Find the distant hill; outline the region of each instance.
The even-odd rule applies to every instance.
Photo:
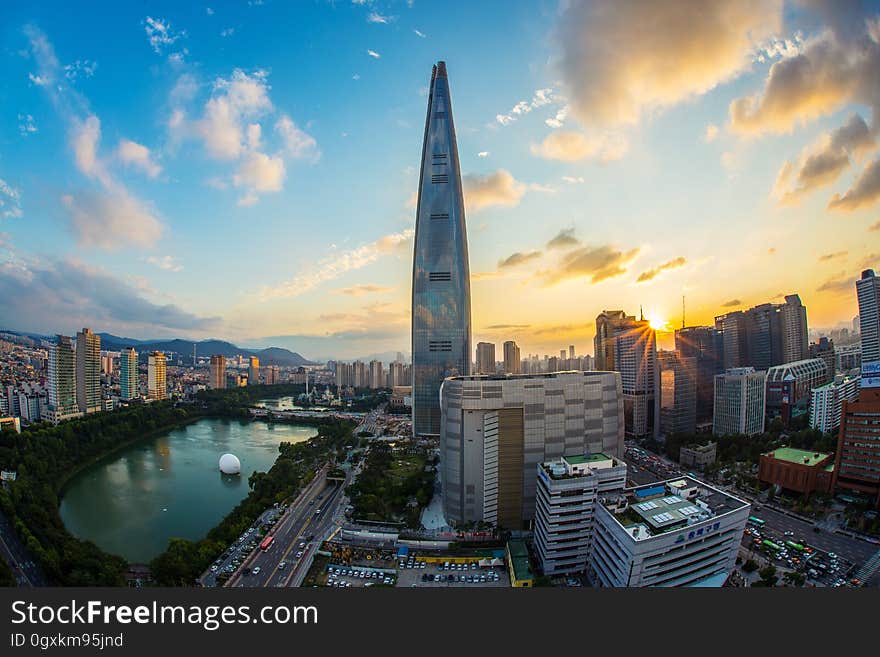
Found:
[[[241,348],[229,342],[215,339],[205,340],[196,342],[182,339],[160,340],[141,340],[117,336],[107,333],[97,333],[101,338],[101,346],[102,350],[117,351],[130,346],[135,348],[138,352],[156,351],[174,352],[187,356],[192,354],[193,344],[196,345],[197,355],[202,357],[217,354],[229,357],[238,355],[259,357],[261,365],[273,365],[293,367],[318,364],[307,359],[300,354],[284,348],[274,347],[258,350]],[[45,336],[9,330],[1,332],[38,339],[50,339],[54,336]]]

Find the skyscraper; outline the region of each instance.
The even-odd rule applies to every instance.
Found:
[[[469,374],[471,361],[471,327],[469,267],[464,204],[450,93],[445,62],[440,61],[433,68],[429,94],[419,183],[413,265],[412,308],[413,400],[413,435],[437,435],[440,431],[440,386],[446,376]]]
[[[224,355],[213,355],[210,357],[209,374],[209,388],[214,389],[222,389],[226,388],[226,360]]]
[[[722,331],[723,335],[725,369],[750,366],[758,370],[766,370],[774,366],[807,358],[809,346],[806,310],[797,294],[785,295],[785,304],[766,303],[755,306],[745,311],[735,311],[715,318],[716,328]]]
[[[100,337],[88,328],[84,328],[77,334],[76,345],[76,394],[79,411],[83,413],[101,412],[101,374]]]
[[[868,363],[880,360],[880,279],[875,274],[874,269],[867,269],[862,272],[861,277],[856,283],[859,311],[859,323],[862,349],[861,358],[861,363]]]
[[[659,376],[656,345],[656,332],[644,318],[638,320],[633,316],[628,316],[622,311],[602,311],[596,320],[596,335],[594,341],[597,370],[617,371],[621,373],[626,429],[627,436],[635,438],[658,437],[660,420]]]
[[[476,353],[477,374],[495,374],[495,346],[493,343],[481,342],[477,344]]]
[[[82,415],[78,408],[76,390],[76,356],[70,336],[57,335],[55,343],[50,346],[48,361],[48,406],[47,419],[56,424],[61,421]]]
[[[130,400],[138,397],[138,355],[134,348],[128,347],[123,349],[120,355],[120,373],[121,393],[120,395],[123,400]]]
[[[752,436],[763,432],[766,406],[765,387],[766,373],[756,371],[751,367],[746,368],[733,368],[715,377],[715,393],[713,427],[713,433],[718,436],[742,434]]]
[[[503,346],[504,369],[505,373],[512,374],[516,374],[521,373],[521,362],[520,349],[515,341],[506,341]]]
[[[148,398],[152,400],[162,400],[166,398],[166,358],[164,353],[160,351],[151,351],[148,357]]]
[[[705,326],[695,326],[678,329],[675,333],[675,349],[682,358],[694,358],[696,362],[695,384],[696,388],[696,423],[711,422],[713,413],[714,393],[714,376],[723,372],[723,336],[721,331],[716,328]]]
[[[248,385],[256,385],[260,383],[260,367],[259,358],[255,356],[251,356],[249,362]]]

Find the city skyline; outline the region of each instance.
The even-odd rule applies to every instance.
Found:
[[[620,3],[599,14],[589,2],[566,8],[535,4],[500,13],[488,6],[463,7],[466,20],[451,21],[444,10],[424,4],[215,7],[152,6],[149,11],[108,5],[90,17],[77,8],[5,7],[2,40],[10,82],[0,93],[7,111],[0,127],[0,309],[4,328],[50,334],[87,327],[135,338],[224,338],[244,347],[281,345],[313,358],[348,358],[399,350],[409,342],[409,287],[426,67],[445,58],[456,78],[458,136],[471,251],[472,343],[516,341],[524,353],[554,354],[571,343],[587,354],[595,332],[594,317],[606,308],[643,309],[651,321],[672,330],[680,325],[682,295],[687,299],[687,325],[712,325],[715,316],[800,294],[811,328],[849,324],[856,313],[855,283],[862,269],[879,267],[877,112],[880,23],[876,3],[845,7],[759,2],[717,4],[702,17]],[[646,20],[657,21],[663,34],[620,52],[612,46]],[[291,23],[317,32],[318,41],[289,39]],[[333,33],[347,42],[323,57]],[[812,65],[794,88],[790,76],[804,64]],[[669,64],[664,72],[648,66],[654,57]],[[689,47],[709,43],[695,58]]]

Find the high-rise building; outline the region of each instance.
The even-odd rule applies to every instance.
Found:
[[[471,315],[469,266],[464,203],[450,93],[445,62],[440,61],[433,68],[428,101],[418,197],[414,252],[412,297],[413,435],[435,435],[440,433],[440,387],[445,377],[470,374],[471,358]]]
[[[846,372],[852,369],[861,369],[861,343],[855,343],[846,345],[834,346],[834,371],[837,373]]]
[[[857,401],[842,401],[841,420],[832,485],[836,489],[844,489],[869,496],[875,505],[880,509],[880,420],[880,387],[862,387]],[[862,386],[880,384],[880,380],[875,373],[873,378],[865,377],[866,369],[862,377]],[[864,336],[865,324],[863,320],[862,331]],[[860,306],[860,314],[864,315],[864,311]]]
[[[77,402],[76,385],[76,355],[71,337],[57,334],[55,343],[50,346],[48,360],[48,405],[46,419],[55,424],[65,420],[81,416]]]
[[[515,341],[506,341],[503,345],[504,372],[508,374],[518,374],[522,372],[520,349]]]
[[[569,360],[574,360],[575,358],[575,346],[573,345],[569,345]]]
[[[77,404],[80,411],[85,414],[102,411],[101,390],[101,375],[100,336],[96,334],[89,328],[84,328],[77,333],[76,344],[76,388]]]
[[[626,430],[628,436],[634,438],[657,438],[659,434],[660,414],[659,376],[656,346],[656,332],[644,318],[638,320],[633,316],[628,316],[622,311],[602,311],[596,320],[596,335],[594,340],[596,369],[620,372],[624,399]]]
[[[756,372],[753,367],[747,368],[733,368],[715,377],[715,394],[713,420],[713,434],[720,436],[741,434],[748,435],[755,435],[763,432],[765,415],[765,382],[766,376],[764,372]]]
[[[842,406],[843,401],[853,402],[857,400],[860,388],[860,375],[838,374],[833,381],[815,388],[811,389],[810,414],[810,427],[828,434],[840,427]]]
[[[591,548],[594,511],[598,496],[614,491],[622,491],[626,485],[626,464],[603,454],[584,455],[563,457],[540,464],[537,470],[537,486],[535,524],[535,549],[545,576],[586,572]]]
[[[683,358],[696,358],[695,392],[696,396],[696,424],[711,422],[714,402],[714,376],[723,372],[724,363],[722,331],[716,328],[707,326],[696,326],[682,328],[675,331],[675,350]]]
[[[476,358],[477,374],[494,374],[496,370],[495,365],[495,343],[479,342],[476,349]]]
[[[859,312],[859,328],[861,339],[861,363],[869,363],[880,360],[880,277],[876,276],[873,269],[867,269],[862,272],[861,277],[856,283]]]
[[[616,495],[606,495],[596,507],[593,529],[589,574],[593,584],[600,587],[649,587],[722,586],[734,567],[751,507],[748,503],[706,483],[687,476],[662,482],[657,482],[622,491]]]
[[[270,365],[262,368],[264,379],[266,385],[275,385],[279,383],[279,367],[275,365]]]
[[[107,352],[101,354],[101,373],[105,375],[110,376],[114,373],[114,354]]]
[[[411,386],[411,381],[406,377],[407,366],[401,361],[397,361],[390,364],[389,368],[390,382],[390,387]]]
[[[352,364],[352,385],[356,388],[365,388],[369,387],[369,379],[367,365],[361,361],[354,361]]]
[[[120,396],[122,400],[130,400],[139,397],[138,384],[138,355],[133,347],[128,347],[123,349],[120,355],[120,382],[121,392]]]
[[[162,400],[167,397],[166,382],[166,357],[163,351],[151,351],[148,357],[148,398],[151,400]]]
[[[659,352],[658,357],[660,372],[660,413],[661,433],[667,436],[675,434],[693,434],[696,430],[696,381],[697,359],[692,357],[688,358],[682,357],[676,352]]]
[[[385,387],[384,370],[381,361],[374,360],[369,363],[369,387],[373,389],[379,389]]]
[[[224,355],[220,354],[215,354],[210,357],[209,372],[209,381],[208,386],[212,389],[225,389],[227,384],[226,369],[226,359]]]
[[[443,499],[446,519],[458,524],[481,521],[511,529],[519,529],[534,518],[536,486],[535,468],[543,461],[560,457],[600,453],[621,459],[624,450],[623,403],[619,373],[611,372],[570,372],[557,374],[472,376],[447,378],[441,389],[441,407],[440,464],[444,489]]]
[[[781,304],[764,303],[743,311],[735,311],[716,318],[716,328],[723,331],[724,357],[724,368],[749,367],[765,371],[773,366],[806,358],[808,354],[808,335],[806,310],[797,294],[785,295],[785,302]]]
[[[248,385],[256,385],[260,383],[260,365],[259,358],[255,356],[251,356],[249,360]]]
[[[780,417],[786,426],[794,418],[808,413],[811,393],[812,389],[826,384],[829,380],[829,372],[825,361],[819,358],[801,360],[771,367],[766,372],[766,411],[768,418]]]

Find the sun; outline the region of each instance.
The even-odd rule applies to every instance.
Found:
[[[652,317],[654,318],[649,318],[649,323],[650,327],[656,331],[661,331],[665,330],[668,324],[666,320],[661,319],[657,317]]]

